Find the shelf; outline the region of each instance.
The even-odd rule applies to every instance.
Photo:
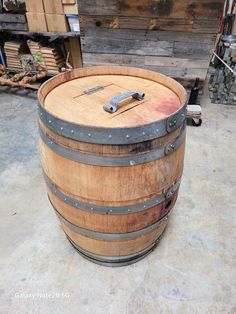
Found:
[[[47,37],[51,37],[55,36],[67,38],[68,37],[75,37],[80,36],[80,32],[39,32],[21,31],[4,30],[0,30],[3,32],[7,32],[12,34],[23,35],[27,35],[31,36],[40,35]]]

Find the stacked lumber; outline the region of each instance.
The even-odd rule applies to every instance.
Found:
[[[44,42],[36,42],[28,39],[27,43],[29,47],[31,54],[34,56],[35,62],[39,63],[40,65],[46,69],[47,73],[52,74],[54,74],[59,73],[60,69],[64,66],[65,66],[65,58],[60,47],[61,46],[50,45]]]
[[[65,66],[65,58],[62,53],[61,49],[60,49],[56,47],[51,47],[47,46],[49,47],[41,47],[41,51],[44,62],[45,63],[47,72],[51,73],[49,72],[55,73],[53,72],[59,73],[60,69],[64,66]]]
[[[34,61],[38,63],[43,67],[45,67],[45,64],[42,55],[41,50],[41,46],[42,48],[43,43],[31,40],[27,40],[27,43],[30,50],[31,55],[34,57]]]
[[[164,1],[136,0],[107,0],[99,1],[93,0],[89,1],[81,0],[78,3],[80,15],[81,37],[83,60],[84,66],[103,65],[116,65],[137,66],[167,74],[183,83],[187,87],[192,85],[196,77],[200,77],[200,86],[202,86],[206,76],[211,55],[219,25],[219,21],[223,6],[225,0],[206,0],[198,1],[194,0]]]
[[[17,71],[21,70],[21,66],[19,53],[20,53],[21,44],[20,42],[8,41],[9,42],[5,42],[4,49],[6,57],[7,65],[9,69],[12,69]]]

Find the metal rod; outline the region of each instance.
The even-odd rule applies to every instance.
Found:
[[[226,63],[214,52],[212,53],[227,67],[236,77],[236,72]]]

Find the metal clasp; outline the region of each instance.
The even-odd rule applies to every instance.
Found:
[[[177,121],[174,115],[173,117],[169,117],[167,120],[167,131],[170,132],[174,131],[177,127]]]
[[[168,133],[169,133],[175,130],[183,123],[186,118],[186,106],[184,106],[179,112],[169,117],[166,122],[166,129]]]

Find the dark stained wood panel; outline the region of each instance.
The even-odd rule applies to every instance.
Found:
[[[173,50],[174,44],[168,41],[141,41],[137,39],[135,40],[122,40],[114,38],[100,38],[94,41],[94,37],[84,37],[81,41],[83,52],[106,53],[112,53],[129,54],[146,55],[173,56]]]
[[[91,65],[108,65],[110,64],[115,65],[138,66],[142,65],[149,66],[155,66],[173,68],[204,69],[208,68],[209,64],[208,60],[199,59],[175,58],[152,56],[116,54],[112,54],[106,53],[108,54],[90,53],[84,53],[84,58],[87,64]]]
[[[81,36],[84,65],[88,66],[95,65],[127,65],[145,68],[160,72],[171,76],[178,79],[182,83],[193,81],[195,77],[205,78],[207,70],[219,25],[219,20],[224,4],[224,0],[203,0],[199,1],[193,0],[111,0],[93,1],[80,0],[79,5],[81,28]]]
[[[85,66],[89,66],[122,65],[136,67],[144,68],[156,71],[176,78],[180,77],[184,78],[193,79],[197,76],[201,78],[201,79],[205,79],[206,74],[206,70],[208,67],[208,61],[200,59],[196,60],[176,58],[147,56],[143,56],[118,54],[107,54],[85,53],[84,56],[85,61],[84,64]]]
[[[78,1],[79,11],[80,14],[83,15],[115,15],[119,13],[117,9],[117,1],[115,0],[85,0],[81,1]]]
[[[82,48],[84,52],[113,54],[127,54],[153,56],[168,56],[184,58],[201,59],[208,59],[212,51],[213,43],[214,43],[210,36],[201,40],[202,34],[192,34],[192,37],[182,33],[152,32],[147,33],[142,31],[126,30],[96,30],[90,29],[90,31],[86,32],[86,36],[82,37]]]
[[[85,16],[81,15],[80,18],[80,22],[82,30],[88,27],[100,28],[129,29],[141,29],[150,30],[173,31],[178,31],[191,32],[193,25],[193,21],[190,19],[159,18],[141,17],[108,16],[104,15],[97,15]]]
[[[205,0],[198,1],[184,0],[180,0],[176,1],[172,0],[118,0],[117,2],[118,6],[117,7],[120,15],[127,16],[141,16],[177,18],[184,18],[188,19],[192,17],[197,17],[206,19],[212,17],[219,18],[221,13],[223,1]]]
[[[192,19],[157,18],[135,17],[131,17],[99,15],[93,15],[89,16],[80,16],[80,23],[82,31],[88,28],[94,28],[101,29],[105,28],[112,29],[123,29],[146,30],[157,30],[161,31],[184,32],[189,32],[211,34],[215,34],[219,27],[219,19],[200,19],[196,18]]]
[[[174,32],[152,31],[148,32],[144,30],[126,29],[127,30],[121,29],[109,29],[91,28],[87,28],[82,31],[83,36],[95,38],[112,38],[126,40],[152,41],[163,41],[176,42],[174,41],[183,42],[190,42],[194,43],[199,42],[209,44],[214,44],[214,36],[211,34],[203,34],[193,33],[190,37],[188,32]]]
[[[216,34],[219,28],[219,19],[204,19],[194,18],[193,23],[193,27],[192,31],[195,33],[203,33],[205,37],[205,34]]]
[[[149,29],[151,30],[170,31],[180,32],[182,31],[186,32],[191,32],[192,30],[192,23],[193,25],[192,19],[188,18],[189,19],[175,18],[152,18],[150,21]]]
[[[203,43],[199,44],[199,42],[191,43],[193,42],[175,42],[174,45],[174,49],[173,56],[176,57],[181,57],[195,59],[199,59],[199,58],[208,60],[210,57],[212,53],[212,48],[214,47],[210,44],[205,44]]]

